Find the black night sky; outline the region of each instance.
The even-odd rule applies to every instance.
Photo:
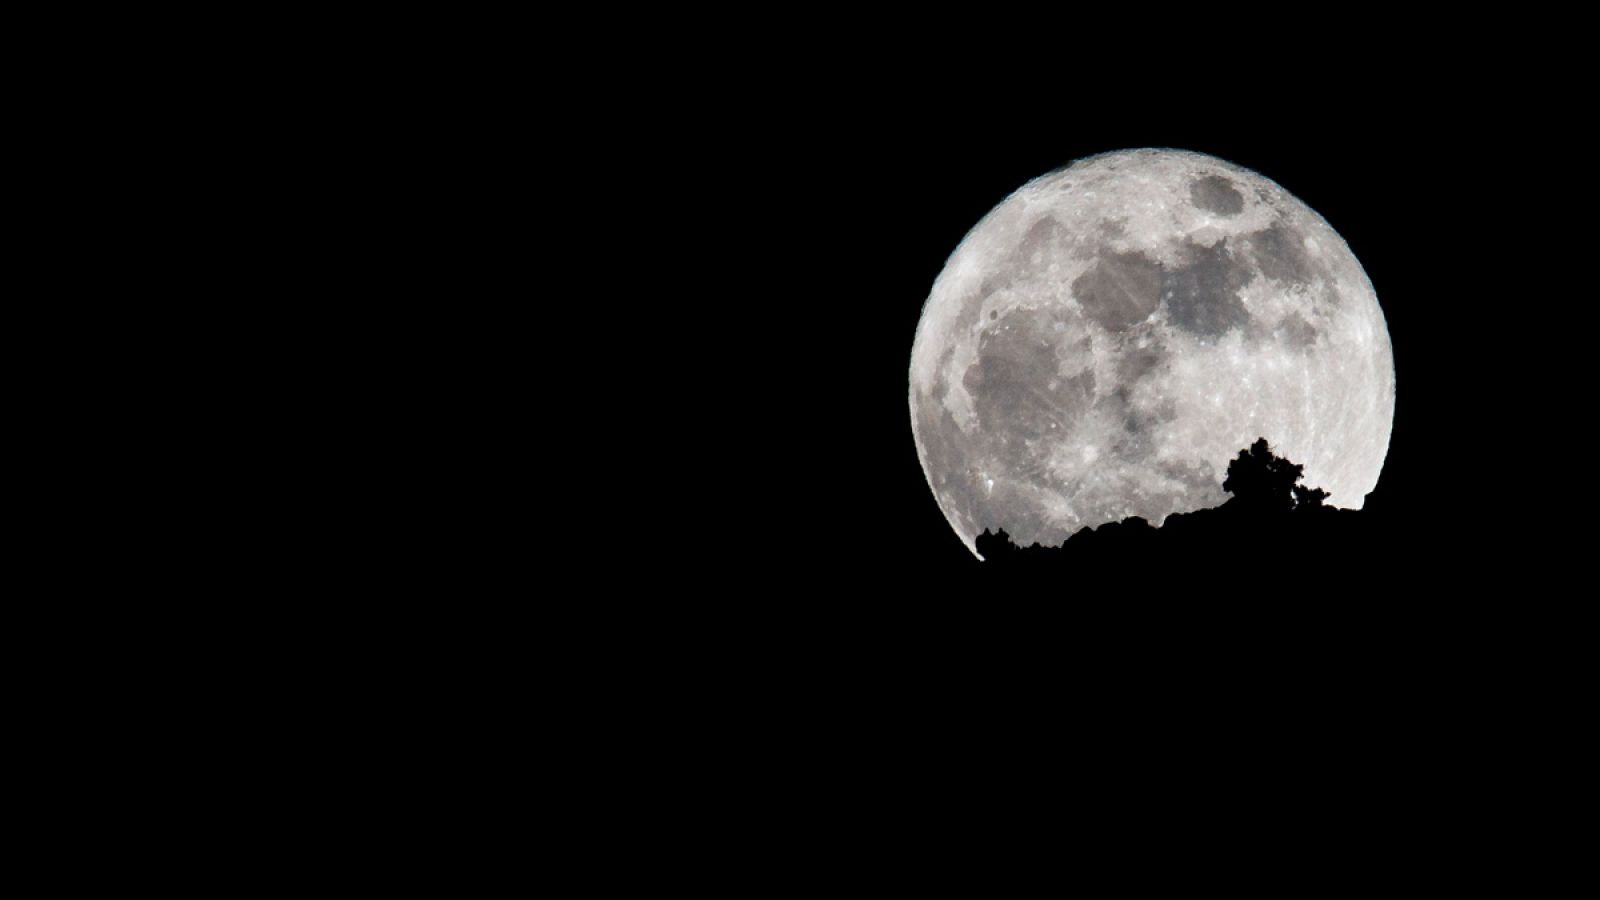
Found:
[[[858,845],[875,854],[879,823],[851,819],[864,804],[944,824],[967,792],[1004,794],[1036,808],[1023,822],[1074,816],[1080,792],[1113,794],[1113,820],[1183,807],[1185,842],[1234,814],[1239,784],[1271,799],[1247,812],[1288,843],[1292,813],[1346,829],[1333,851],[1380,833],[1389,853],[1411,853],[1423,811],[1467,822],[1492,774],[1511,792],[1567,797],[1542,766],[1582,719],[1588,588],[1558,564],[1584,561],[1586,532],[1550,509],[1586,495],[1589,382],[1551,368],[1586,361],[1592,341],[1568,314],[1587,295],[1593,226],[1581,223],[1591,150],[1571,133],[1588,109],[1531,73],[1509,78],[1503,58],[1464,47],[1450,66],[1413,66],[1414,48],[1382,48],[1358,35],[1324,56],[1291,33],[1244,48],[1177,40],[1166,58],[1134,31],[1033,33],[1021,22],[1014,41],[1050,47],[978,55],[970,42],[841,45],[829,36],[790,56],[719,59],[689,82],[650,82],[633,110],[600,110],[625,129],[609,179],[624,195],[590,232],[605,260],[586,273],[598,295],[653,230],[677,229],[668,253],[634,266],[645,279],[638,305],[677,325],[657,369],[624,367],[627,388],[604,399],[627,409],[652,397],[661,420],[618,439],[628,463],[604,472],[669,486],[667,497],[595,500],[599,520],[587,529],[607,551],[574,585],[622,586],[616,595],[553,603],[584,608],[585,629],[548,630],[554,643],[586,635],[573,677],[604,683],[606,704],[583,704],[588,721],[622,724],[604,759],[669,815],[699,807],[701,781],[734,785],[739,828],[760,808],[803,824],[812,836],[872,830]],[[924,301],[951,252],[986,212],[1027,181],[1089,155],[1144,146],[1206,153],[1266,176],[1318,213],[1342,236],[1372,282],[1393,344],[1397,402],[1387,460],[1365,510],[1297,520],[1197,514],[1158,532],[1112,526],[1054,555],[976,561],[941,514],[918,461],[908,405],[909,356]],[[641,471],[639,444],[659,441],[680,464]],[[596,337],[626,324],[595,300]],[[1090,60],[1073,43],[1104,37],[1105,52]],[[637,565],[630,543],[658,552]]]
[[[1484,328],[1488,311],[1532,303],[1527,272],[1506,259],[1528,256],[1528,233],[1484,226],[1520,203],[1512,184],[1486,174],[1516,160],[1505,131],[1485,128],[1459,99],[1377,117],[1373,94],[1356,90],[1331,99],[1315,123],[1254,109],[1098,110],[1084,106],[1041,117],[1020,104],[975,106],[984,113],[954,120],[936,102],[838,104],[783,132],[779,160],[800,214],[788,221],[762,221],[759,265],[771,265],[784,281],[755,320],[778,322],[776,341],[754,341],[736,360],[774,374],[796,406],[751,418],[741,450],[759,472],[764,447],[773,447],[772,491],[794,504],[760,518],[774,539],[756,549],[805,579],[836,571],[889,584],[970,576],[979,570],[939,512],[917,461],[906,402],[909,351],[924,299],[950,252],[986,212],[1022,183],[1081,157],[1115,149],[1150,146],[1197,150],[1252,169],[1276,181],[1324,217],[1346,241],[1374,284],[1395,350],[1396,412],[1389,454],[1362,519],[1399,573],[1452,570],[1512,500],[1495,482],[1516,462],[1505,443],[1529,404],[1509,398],[1506,366],[1495,362],[1519,353],[1515,326]],[[760,403],[757,382],[727,387],[734,402]],[[1321,569],[1354,572],[1365,564],[1307,554]]]
[[[1304,884],[1433,885],[1501,863],[1520,897],[1558,854],[1580,860],[1593,712],[1593,333],[1596,238],[1593,47],[1560,50],[1502,25],[1522,10],[1062,4],[1059,24],[1013,10],[930,4],[885,14],[862,5],[684,9],[519,11],[518,17],[364,14],[343,34],[301,15],[277,28],[161,27],[162,41],[99,28],[126,53],[58,53],[24,87],[18,141],[66,164],[21,169],[22,228],[55,251],[30,268],[61,328],[15,332],[23,348],[91,337],[89,353],[49,352],[16,387],[26,415],[58,376],[87,383],[21,438],[68,451],[38,484],[64,501],[18,527],[58,551],[19,569],[15,673],[25,828],[60,877],[317,878],[665,885],[736,895],[904,886],[964,874],[981,897],[1031,868],[1069,889],[1170,871],[1189,887],[1243,874],[1249,889],[1283,864]],[[1361,512],[1322,509],[1265,446],[1227,469],[1234,502],[1150,528],[1114,523],[1054,550],[970,553],[941,513],[919,462],[907,397],[913,339],[933,282],[969,229],[1020,185],[1084,157],[1145,146],[1206,153],[1269,178],[1331,224],[1371,279],[1393,347],[1396,413],[1380,481]],[[1533,31],[1593,36],[1552,9]],[[56,99],[57,69],[92,86]],[[984,35],[971,22],[983,12],[1012,18]],[[1512,861],[1506,831],[1535,846]]]
[[[830,646],[858,660],[887,645],[922,654],[969,653],[995,664],[1019,647],[1041,660],[1062,639],[1098,656],[1154,639],[1190,658],[1221,642],[1295,656],[1381,646],[1395,665],[1409,648],[1447,646],[1463,654],[1493,632],[1529,639],[1574,592],[1555,572],[1575,534],[1551,508],[1563,496],[1580,455],[1556,449],[1574,433],[1560,424],[1578,380],[1549,370],[1580,360],[1586,341],[1553,324],[1585,278],[1571,269],[1588,237],[1537,173],[1586,166],[1564,118],[1480,68],[1441,74],[1329,68],[1317,79],[1265,77],[1247,92],[1122,81],[1079,93],[1042,74],[1006,89],[944,68],[855,77],[856,72],[802,70],[711,103],[675,204],[698,209],[689,257],[671,259],[693,295],[719,296],[704,325],[711,334],[685,388],[702,402],[693,421],[663,431],[689,455],[666,521],[688,509],[696,524],[685,548],[674,533],[663,570],[717,598],[691,618],[709,634],[760,632],[762,647]],[[1373,284],[1393,343],[1397,410],[1379,485],[1339,533],[1236,540],[1218,531],[1094,542],[1094,553],[1069,544],[1056,564],[996,568],[972,558],[941,514],[918,461],[907,404],[909,355],[922,307],[949,254],[984,214],[1026,181],[1089,155],[1135,147],[1169,147],[1206,153],[1261,173],[1323,216],[1347,243]],[[671,106],[638,131],[641,142],[684,124]]]
[[[578,236],[598,252],[577,266],[581,288],[535,304],[579,308],[586,326],[539,334],[561,347],[563,382],[614,429],[603,437],[538,412],[542,441],[573,438],[580,465],[537,476],[583,492],[588,518],[534,552],[557,557],[596,547],[571,578],[537,581],[535,628],[478,626],[505,644],[504,660],[535,659],[541,683],[483,716],[520,729],[525,706],[539,725],[547,703],[576,711],[536,740],[574,746],[600,773],[577,786],[622,798],[593,808],[663,847],[707,815],[752,844],[779,833],[746,826],[785,819],[805,860],[764,872],[769,880],[834,854],[834,835],[851,835],[850,854],[877,854],[902,818],[951,823],[970,791],[1036,807],[1017,821],[1067,819],[1103,831],[1077,804],[1083,793],[1111,795],[1112,824],[1182,809],[1185,841],[1238,813],[1239,784],[1268,798],[1243,812],[1284,842],[1301,841],[1290,812],[1344,829],[1322,869],[1345,870],[1344,849],[1379,834],[1384,853],[1411,854],[1424,810],[1465,822],[1489,773],[1511,794],[1570,796],[1540,777],[1588,709],[1576,690],[1593,658],[1587,579],[1566,576],[1560,563],[1585,562],[1589,383],[1552,367],[1587,363],[1592,341],[1570,312],[1587,298],[1593,226],[1582,221],[1593,148],[1571,134],[1591,110],[1489,53],[1465,47],[1449,65],[1409,65],[1419,54],[1353,36],[1329,52],[1288,31],[1245,47],[1177,39],[1164,57],[1136,30],[1035,32],[1018,21],[1009,46],[921,42],[896,33],[851,44],[846,23],[780,54],[755,41],[668,59],[612,97],[576,100],[597,124],[591,132],[548,130],[549,141],[606,149],[604,192]],[[1212,155],[1272,179],[1334,227],[1371,279],[1392,341],[1396,386],[1393,432],[1379,483],[1362,511],[1283,517],[1283,471],[1268,463],[1240,483],[1267,487],[1232,512],[1196,513],[1157,531],[1111,525],[1046,557],[1024,551],[977,561],[942,516],[919,463],[907,400],[911,348],[924,302],[951,252],[986,213],[1025,182],[1089,155],[1160,146]],[[642,357],[612,347],[619,333],[655,346]],[[587,70],[543,87],[564,96]],[[720,867],[723,843],[695,848]],[[906,867],[941,873],[942,858]],[[1104,40],[1097,59],[1076,45]],[[1053,820],[1033,837],[1056,842]]]

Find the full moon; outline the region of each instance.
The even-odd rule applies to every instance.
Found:
[[[1139,515],[1159,527],[1169,515],[1222,505],[1227,464],[1239,451],[1264,436],[1277,454],[1304,466],[1303,483],[1329,491],[1328,504],[1358,510],[1378,479],[1389,446],[1395,399],[1393,358],[1386,323],[1370,281],[1343,239],[1321,217],[1270,179],[1220,159],[1184,151],[1141,149],[1097,155],[1029,182],[990,211],[962,240],[937,278],[923,309],[912,348],[909,399],[914,439],[927,480],[948,522],[970,551],[984,529],[1004,529],[1018,544],[1059,544],[1078,530]]]

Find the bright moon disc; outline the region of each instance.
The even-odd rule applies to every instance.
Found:
[[[1370,281],[1341,237],[1313,211],[1267,178],[1216,158],[1182,151],[1143,149],[1099,155],[1033,180],[1004,200],[971,230],[950,257],[924,306],[912,351],[909,400],[914,436],[924,472],[943,513],[969,550],[984,529],[1005,529],[1018,544],[1059,544],[1078,530],[1138,515],[1159,526],[1170,515],[1219,505],[1228,461],[1261,436],[1278,454],[1304,466],[1303,483],[1329,491],[1329,504],[1358,509],[1377,482],[1390,442],[1395,396],[1393,359],[1386,324]]]

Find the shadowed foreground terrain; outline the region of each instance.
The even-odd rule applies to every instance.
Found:
[[[1300,483],[1303,467],[1274,455],[1264,438],[1231,461],[1223,488],[1232,496],[1222,507],[1172,516],[1158,529],[1138,517],[1079,532],[1058,547],[1017,547],[1005,532],[985,532],[977,538],[978,551],[995,571],[1117,576],[1129,578],[1125,586],[1203,582],[1216,587],[1218,576],[1236,574],[1242,592],[1350,590],[1389,545],[1371,526],[1370,513],[1324,506],[1324,491]]]

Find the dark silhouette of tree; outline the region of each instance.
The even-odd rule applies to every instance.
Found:
[[[1293,509],[1321,507],[1328,492],[1298,484],[1303,474],[1303,466],[1276,456],[1265,438],[1260,438],[1230,463],[1227,477],[1222,486],[1224,490],[1232,494],[1240,506],[1253,510],[1267,512],[1286,512]]]
[[[1309,510],[1323,507],[1323,501],[1329,496],[1328,492],[1319,488],[1311,488],[1297,484],[1294,489],[1295,503],[1295,510]]]

